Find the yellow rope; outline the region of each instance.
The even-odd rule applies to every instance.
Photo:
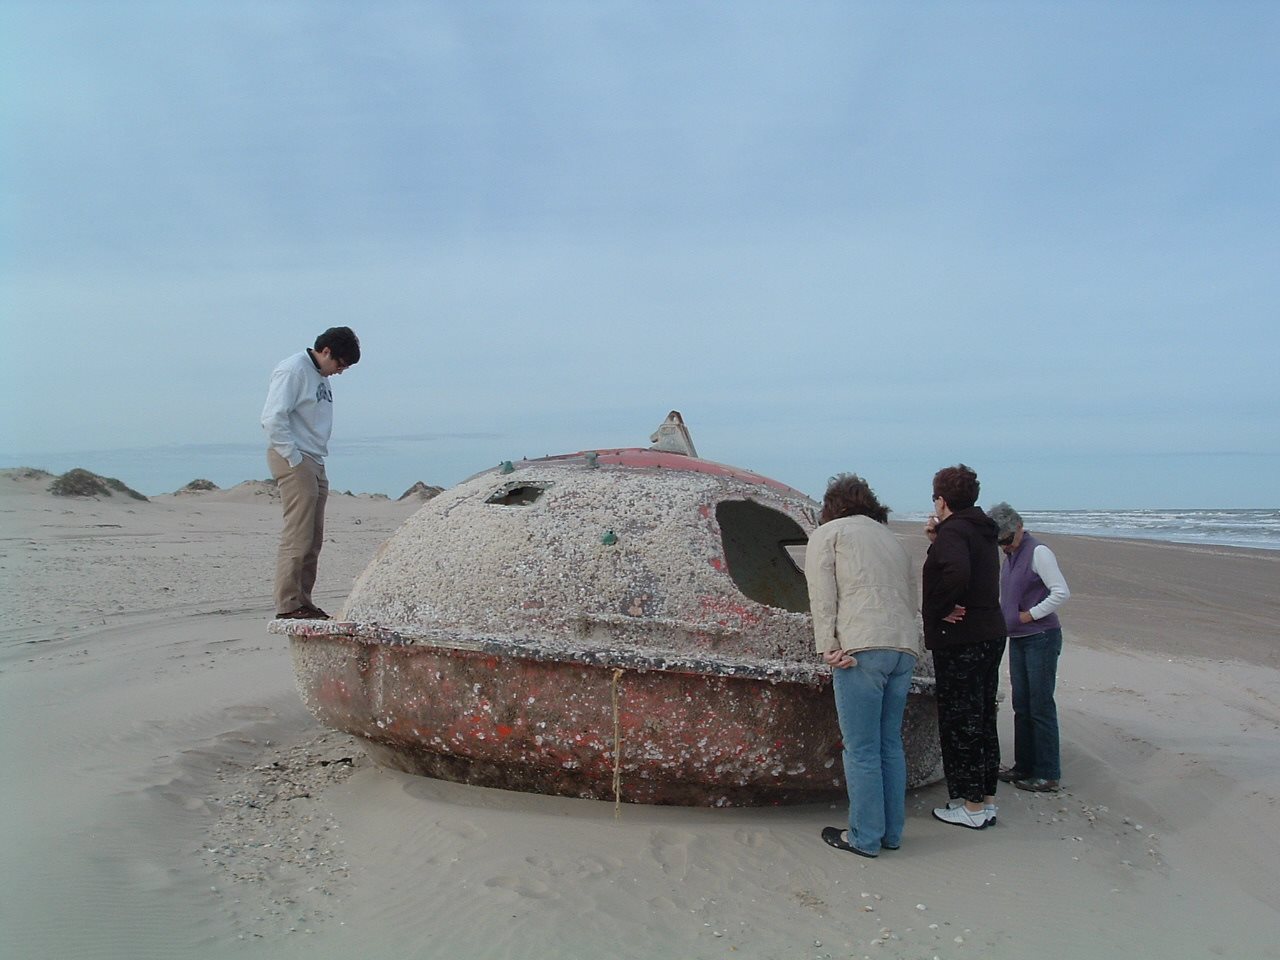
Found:
[[[621,782],[621,771],[620,767],[621,751],[621,738],[619,712],[619,703],[618,682],[623,674],[623,670],[615,667],[612,678],[612,698],[614,733],[614,755],[613,786],[615,798],[615,819],[620,818]]]

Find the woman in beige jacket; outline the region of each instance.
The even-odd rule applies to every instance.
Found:
[[[887,525],[888,509],[881,505],[864,479],[852,474],[840,474],[831,480],[824,497],[820,523],[807,545],[805,562],[817,651],[833,669],[833,689],[844,749],[843,759],[849,799],[848,829],[825,827],[821,835],[828,845],[867,857],[876,857],[882,848],[898,849],[905,820],[906,763],[901,728],[910,682],[921,647],[911,560]]]

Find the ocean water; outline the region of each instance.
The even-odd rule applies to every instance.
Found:
[[[1280,550],[1280,509],[1210,509],[1176,510],[1147,509],[1143,510],[1102,510],[1020,511],[1025,527],[1035,533],[1057,533],[1133,539],[1145,539],[1189,544],[1218,545]],[[923,523],[928,514],[894,515],[895,520],[918,520]]]

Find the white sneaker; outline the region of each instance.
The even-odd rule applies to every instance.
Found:
[[[998,805],[994,803],[988,803],[984,805],[984,810],[988,815],[988,826],[995,825],[997,821],[998,809]],[[948,800],[947,806],[952,809],[964,807],[965,803],[964,799]]]
[[[947,806],[933,809],[933,816],[942,822],[967,827],[973,829],[985,829],[991,821],[992,815],[985,808],[979,812],[969,812],[962,803],[957,807]]]

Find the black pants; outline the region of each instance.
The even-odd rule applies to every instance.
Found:
[[[998,781],[1000,750],[996,717],[996,702],[1000,664],[1004,654],[1005,638],[934,650],[939,731],[944,772],[950,798],[979,802],[986,796],[995,794]]]

